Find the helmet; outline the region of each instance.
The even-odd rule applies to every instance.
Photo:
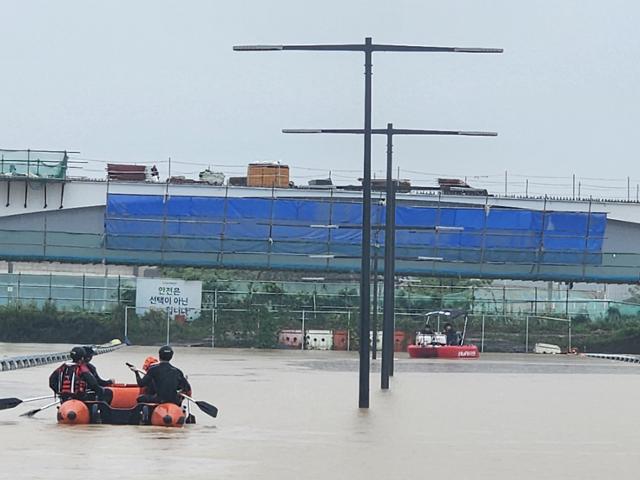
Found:
[[[84,346],[83,348],[85,351],[85,355],[84,357],[87,362],[91,361],[91,360],[96,353],[92,346]]]
[[[165,345],[159,349],[159,357],[161,361],[169,361],[172,359],[173,355],[173,350],[169,345]]]
[[[84,348],[79,346],[73,347],[70,353],[71,360],[74,362],[78,362],[82,360],[85,356],[86,352]]]
[[[143,369],[145,372],[148,371],[151,366],[157,363],[158,363],[158,359],[152,356],[148,356],[145,360],[143,365]]]

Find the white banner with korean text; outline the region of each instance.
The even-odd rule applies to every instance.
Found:
[[[190,320],[197,318],[200,314],[202,293],[202,281],[188,281],[176,279],[158,278],[138,278],[136,284],[136,313],[141,315],[150,309],[154,309],[166,311],[170,316]]]

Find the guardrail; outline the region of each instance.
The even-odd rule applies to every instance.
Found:
[[[33,367],[66,361],[70,359],[70,352],[59,352],[57,353],[50,353],[27,355],[4,358],[0,359],[0,371],[5,371]],[[120,343],[105,344],[94,348],[96,355],[111,352],[124,346],[125,344],[118,341]]]
[[[620,354],[606,354],[588,353],[584,355],[591,358],[607,359],[610,360],[621,361],[631,363],[640,363],[640,356]]]

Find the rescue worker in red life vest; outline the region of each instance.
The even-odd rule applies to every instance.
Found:
[[[187,395],[191,396],[191,387],[181,370],[170,364],[173,355],[173,351],[171,347],[167,345],[160,348],[159,353],[159,362],[150,366],[146,374],[142,378],[134,366],[132,369],[136,375],[137,384],[141,387],[151,387],[154,393],[141,395],[136,400],[141,403],[174,403],[181,406],[183,398],[177,392],[183,392]]]
[[[149,371],[152,366],[158,364],[158,359],[152,356],[148,356],[145,360],[142,368],[145,373]],[[156,394],[154,387],[153,382],[142,389],[142,395],[152,396]]]
[[[107,403],[111,402],[113,395],[112,391],[101,387],[87,366],[84,359],[86,353],[84,349],[78,346],[72,349],[70,355],[72,362],[63,364],[54,371],[49,378],[49,385],[56,395],[60,397],[63,402],[70,399],[86,400],[90,400],[92,396],[90,392],[94,392],[98,399]]]
[[[90,362],[95,354],[95,352],[92,346],[84,346],[85,354],[84,361],[86,365],[89,369],[96,380],[101,387],[111,386],[115,383],[113,379],[103,380],[99,375],[95,366]]]

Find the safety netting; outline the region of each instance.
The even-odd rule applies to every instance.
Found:
[[[66,152],[60,151],[16,150],[4,150],[0,149],[0,177],[27,177],[31,180],[41,179],[44,180],[65,180],[68,164],[68,156]]]
[[[313,259],[356,259],[361,255],[361,239],[362,207],[359,202],[339,201],[331,198],[323,199],[254,198],[109,194],[105,214],[105,246],[109,250],[149,252],[161,252],[166,261],[190,258],[191,254],[217,255],[220,265],[222,256],[231,254],[237,259],[245,255],[267,256],[270,267],[302,268]],[[542,211],[516,209],[405,205],[400,203],[396,208],[396,259],[410,261],[435,261],[479,264],[504,263],[536,265],[599,265],[602,261],[602,250],[606,225],[606,213]],[[372,207],[373,248],[380,252],[384,245],[384,230],[385,207],[377,204]],[[247,257],[248,264],[255,261]]]

